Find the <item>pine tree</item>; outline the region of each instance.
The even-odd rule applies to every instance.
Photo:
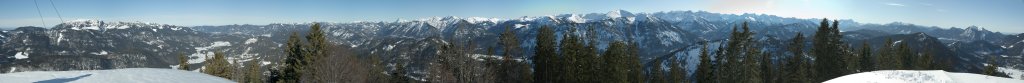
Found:
[[[983,73],[984,75],[997,76],[997,70],[996,70],[998,66],[996,65],[996,61],[994,57],[989,57],[987,61],[984,70],[983,68]]]
[[[640,56],[639,51],[639,44],[634,41],[629,41],[631,42],[627,49],[627,56],[624,60],[628,70],[628,79],[630,83],[643,83],[647,82],[644,79],[648,78],[644,76],[643,69],[643,65],[641,64],[639,56]]]
[[[277,80],[278,83],[298,83],[300,77],[302,74],[301,70],[302,71],[304,67],[303,61],[305,56],[304,55],[303,45],[298,37],[298,33],[293,31],[285,45],[284,51],[286,55],[287,56],[283,59],[285,64],[285,67],[279,71],[281,71],[281,73]]]
[[[619,83],[629,83],[628,76],[629,78],[629,73],[628,68],[630,68],[627,64],[626,60],[629,55],[627,52],[627,46],[625,42],[620,41],[616,41],[616,42],[611,43],[606,51],[602,56],[605,62],[604,63],[605,68],[603,68],[606,77],[604,82]]]
[[[933,66],[933,58],[934,54],[929,50],[925,49],[924,53],[918,58],[915,66],[917,66],[917,69],[922,70],[942,70],[937,68]]]
[[[761,57],[758,57],[759,60],[757,61],[760,61],[758,65],[760,65],[760,71],[758,71],[762,74],[761,77],[763,81],[761,82],[770,83],[777,83],[780,78],[778,78],[777,74],[780,72],[775,69],[776,64],[774,64],[771,58],[774,57],[770,52],[762,52],[761,55],[757,55]]]
[[[912,60],[916,58],[914,54],[909,47],[907,43],[900,43],[898,47],[896,48],[898,49],[896,53],[898,53],[897,56],[899,56],[897,61],[901,62],[896,64],[900,64],[902,66],[898,66],[899,68],[897,69],[902,69],[904,70],[911,69],[915,68],[913,66],[914,61]]]
[[[876,61],[874,57],[872,55],[872,50],[868,42],[865,40],[862,45],[860,50],[860,52],[861,50],[859,63],[860,67],[859,71],[862,72],[874,71],[876,67],[874,62]]]
[[[188,56],[181,54],[180,53],[178,57],[179,63],[179,67],[177,68],[181,70],[185,70],[187,71],[191,69],[189,66],[188,61],[189,60]]]
[[[577,83],[575,82],[588,82],[596,75],[591,75],[592,66],[589,64],[592,59],[588,52],[587,48],[583,45],[578,36],[571,34],[576,34],[573,32],[566,32],[568,33],[563,33],[563,37],[560,46],[560,50],[567,63],[563,63],[568,65],[562,69],[567,73],[560,75],[564,75],[567,79],[566,81]]]
[[[680,66],[682,66],[680,62],[677,58],[673,58],[669,66],[670,66],[669,75],[669,83],[689,83],[689,81],[685,78],[688,78],[687,74],[685,70],[687,70]]]
[[[499,82],[522,83],[528,83],[533,81],[531,76],[530,69],[530,65],[528,64],[516,61],[514,59],[523,57],[521,56],[517,56],[519,52],[518,38],[516,37],[516,33],[510,27],[506,27],[504,31],[499,38],[499,44],[502,45],[504,50],[503,53],[504,60],[501,61],[500,68],[496,68],[499,74],[498,79]]]
[[[803,50],[804,52],[805,41],[803,36],[802,33],[797,33],[797,34],[792,40],[791,38],[791,42],[788,46],[788,50],[793,54],[789,59],[787,63],[789,63],[785,66],[789,68],[785,69],[788,70],[786,78],[788,78],[785,83],[810,83],[812,82],[809,76],[810,75],[809,64],[805,61],[804,54]]]
[[[262,68],[259,62],[261,60],[255,59],[248,62],[246,67],[248,69],[245,75],[246,75],[244,82],[249,83],[262,83],[264,82],[263,77]]]
[[[708,48],[707,43],[704,43],[702,48],[700,52],[700,62],[698,66],[698,68],[695,72],[695,76],[697,83],[713,83],[716,81],[712,78],[715,75],[712,70],[713,65],[710,59],[710,55],[708,53]]]
[[[744,69],[740,71],[742,72],[739,76],[743,76],[743,78],[737,78],[737,79],[742,81],[739,83],[763,83],[762,73],[759,62],[760,58],[762,58],[758,56],[762,56],[761,52],[756,48],[746,48],[748,49],[743,61],[741,62],[743,63],[741,69]]]
[[[814,60],[816,72],[829,72],[827,73],[819,73],[817,77],[816,81],[824,81],[833,78],[848,74],[850,68],[849,67],[845,59],[846,55],[844,48],[845,44],[841,41],[842,37],[838,30],[838,21],[833,21],[832,26],[830,27],[827,19],[823,19],[818,30],[814,36],[813,43],[813,47],[811,50],[812,55],[814,55],[816,59]]]
[[[535,82],[548,83],[556,83],[560,81],[558,74],[555,74],[561,72],[558,64],[560,63],[558,57],[559,57],[555,50],[556,43],[555,38],[555,33],[553,29],[547,26],[542,26],[538,32],[536,39],[536,48],[535,55],[533,58],[535,65],[536,63],[534,78]]]
[[[308,77],[310,82],[324,82],[324,79],[328,78],[316,77],[319,73],[317,67],[310,67],[316,64],[321,59],[327,56],[328,47],[329,45],[325,36],[326,35],[321,29],[321,25],[318,23],[314,23],[310,28],[309,33],[305,37],[307,42],[308,42],[304,52],[308,52],[304,55],[305,57],[302,63],[308,68],[303,68],[305,73],[303,74],[309,74]]]
[[[878,63],[886,63],[884,64],[879,64],[877,70],[889,70],[898,69],[899,65],[892,63],[900,63],[898,59],[895,58],[897,53],[895,52],[895,48],[893,48],[895,45],[892,39],[890,38],[888,38],[883,46],[880,47],[879,52],[880,52],[875,62]]]
[[[667,79],[666,81],[666,75],[665,77],[664,70],[662,64],[663,61],[659,60],[654,60],[653,64],[652,62],[653,67],[648,71],[650,73],[650,77],[651,77],[649,82],[652,83],[668,83]]]
[[[208,59],[205,65],[206,67],[207,68],[203,69],[203,73],[209,74],[215,76],[225,78],[232,78],[232,74],[234,73],[234,69],[228,61],[224,58],[224,54],[218,51],[214,53],[214,56],[210,59]]]

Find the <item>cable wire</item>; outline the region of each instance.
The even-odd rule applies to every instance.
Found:
[[[55,11],[58,17],[61,21],[59,22],[65,22],[62,18],[62,17],[58,9],[56,8],[58,7],[55,7],[53,0],[49,0],[51,4],[51,5]]]
[[[42,24],[41,27],[45,27],[46,25],[45,20],[43,18],[43,14],[42,16],[41,11],[38,5],[38,4],[37,0],[33,0],[35,6],[37,10],[38,15],[39,13],[40,19]]]

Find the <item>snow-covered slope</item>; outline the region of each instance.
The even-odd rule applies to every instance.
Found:
[[[875,71],[853,74],[844,76],[827,81],[823,83],[1024,83],[1024,80],[1013,79],[1009,78],[997,77],[977,74],[965,73],[957,73],[947,72],[940,70],[924,70],[920,71],[916,70],[883,70],[879,71]]]
[[[218,77],[213,76],[196,72],[192,72],[179,70],[169,69],[143,68],[128,68],[126,69],[102,70],[63,71],[42,71],[24,72],[0,74],[0,80],[4,83],[233,83],[232,81]]]

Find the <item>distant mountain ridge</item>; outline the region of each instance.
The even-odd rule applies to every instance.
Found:
[[[361,55],[378,55],[390,63],[401,61],[412,61],[410,65],[424,65],[416,61],[429,61],[436,51],[432,45],[442,42],[451,42],[474,43],[478,45],[476,53],[485,53],[487,47],[497,46],[498,33],[510,26],[516,33],[526,55],[532,54],[537,28],[544,26],[554,27],[557,34],[573,32],[587,40],[595,40],[599,48],[603,50],[609,42],[619,40],[632,40],[640,44],[644,61],[658,60],[665,55],[681,57],[692,63],[696,62],[696,56],[689,52],[699,49],[697,44],[703,42],[724,42],[733,27],[744,22],[749,22],[756,39],[761,42],[758,46],[768,51],[782,53],[786,41],[797,33],[812,34],[822,19],[803,19],[760,14],[724,14],[701,11],[677,11],[646,13],[632,13],[621,9],[605,13],[565,14],[504,19],[473,17],[463,18],[451,16],[388,22],[369,22],[331,23],[321,22],[330,42],[339,46],[350,47]],[[192,65],[200,65],[206,56],[215,51],[224,51],[230,59],[244,62],[259,58],[265,63],[275,63],[281,56],[280,46],[293,31],[304,35],[311,23],[278,23],[263,25],[230,25],[185,27],[162,24],[133,22],[110,22],[91,20],[64,23],[52,28],[30,27],[23,27],[13,30],[6,30],[0,34],[3,46],[0,50],[0,70],[9,71],[16,68],[16,71],[100,69],[132,67],[150,67],[167,68],[178,64],[174,62],[178,54],[190,55]],[[847,43],[856,46],[855,42],[891,37],[927,38],[921,41],[937,47],[931,49],[952,51],[948,57],[974,57],[1007,56],[1006,64],[1022,64],[1019,60],[1021,53],[1009,49],[1021,48],[1013,43],[1024,38],[991,31],[979,27],[957,28],[948,28],[928,27],[904,23],[874,24],[864,24],[848,20],[840,20],[839,26]],[[91,57],[93,59],[73,60],[83,62],[94,62],[97,64],[62,66],[45,57],[76,59]],[[960,58],[965,62],[960,65],[962,71],[973,71],[978,63],[976,58]],[[28,58],[18,59],[13,56],[21,53],[28,54]],[[130,57],[146,57],[142,64]],[[969,51],[994,51],[989,53],[967,52]],[[426,69],[419,66],[413,66],[412,69]],[[41,64],[49,64],[54,66],[35,66]],[[995,49],[993,50],[967,50],[969,49]],[[984,46],[986,43],[1000,47]],[[872,41],[871,45],[882,45]]]

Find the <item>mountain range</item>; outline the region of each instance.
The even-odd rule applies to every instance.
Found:
[[[339,23],[320,22],[331,43],[339,47],[352,48],[354,54],[365,56],[379,56],[387,63],[409,63],[413,71],[425,69],[425,65],[437,52],[435,44],[449,42],[469,43],[476,45],[472,51],[480,55],[493,56],[486,53],[488,47],[496,47],[499,34],[509,28],[516,33],[523,51],[528,57],[532,56],[537,29],[544,26],[553,27],[557,34],[572,32],[586,40],[595,40],[598,49],[603,51],[611,41],[634,41],[639,45],[642,62],[672,58],[685,59],[691,72],[696,66],[701,43],[711,43],[713,47],[721,46],[735,26],[748,21],[756,39],[759,43],[755,45],[766,51],[783,54],[790,39],[798,33],[810,34],[815,32],[818,25],[823,19],[812,18],[808,19],[759,14],[725,14],[700,11],[676,11],[645,13],[632,13],[621,9],[605,13],[565,14],[542,16],[527,16],[516,18],[493,18],[471,17],[465,18],[452,16],[436,17],[412,20],[399,20],[388,22],[361,22]],[[282,46],[291,33],[306,34],[312,23],[288,23],[205,26],[178,26],[165,24],[136,22],[114,22],[94,20],[78,20],[65,22],[51,27],[20,27],[10,30],[0,31],[0,72],[112,69],[144,67],[151,68],[169,68],[178,66],[177,55],[187,55],[190,59],[187,65],[201,66],[203,61],[215,52],[224,52],[230,61],[246,62],[258,60],[265,65],[276,64],[283,56]],[[1024,42],[1024,34],[1008,34],[992,31],[976,26],[963,28],[955,27],[945,28],[896,22],[884,24],[860,23],[850,20],[838,20],[843,40],[853,48],[867,41],[875,49],[884,44],[886,39],[892,39],[898,43],[906,43],[917,51],[927,50],[937,52],[937,57],[954,62],[955,72],[980,72],[987,57],[996,57],[1002,67],[1020,70],[1024,69]],[[501,50],[497,47],[497,52],[501,55]]]

